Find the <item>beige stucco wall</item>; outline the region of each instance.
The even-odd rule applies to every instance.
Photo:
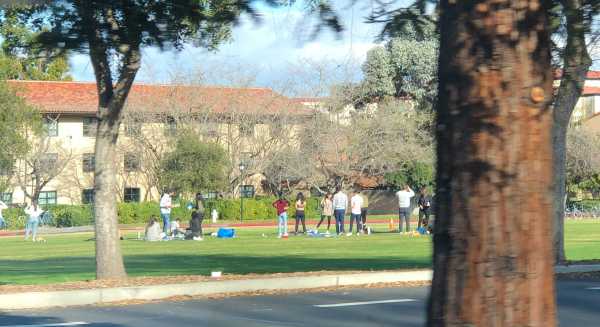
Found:
[[[46,185],[42,191],[57,191],[57,204],[81,204],[82,190],[93,188],[93,172],[83,172],[82,154],[94,153],[95,137],[83,137],[83,116],[66,116],[59,117],[58,128],[58,136],[51,137],[51,142],[57,148],[48,152],[67,152],[59,154],[59,162],[65,158],[70,158],[63,172]],[[117,158],[115,164],[118,168],[118,183],[115,195],[119,201],[123,198],[124,187],[135,187],[140,188],[140,196],[142,201],[158,200],[160,195],[147,173],[152,162],[150,157],[146,157],[143,150],[136,146],[136,140],[126,135],[123,124],[117,149]],[[231,174],[239,176],[239,171],[236,167],[242,153],[247,152],[258,151],[271,136],[271,125],[264,123],[254,125],[254,137],[240,137],[238,125],[234,124],[218,123],[218,140],[224,147],[229,154],[234,167]],[[163,153],[169,150],[170,146],[165,135],[164,124],[155,122],[143,123],[141,129],[142,137],[151,143]],[[257,194],[263,194],[262,184],[263,176],[249,167],[241,184],[254,185]],[[132,152],[140,155],[141,166],[139,171],[131,172],[125,172],[123,168],[124,156],[125,152]],[[20,185],[14,180],[12,187],[13,203],[25,203],[25,197]],[[287,125],[283,127],[287,136],[293,136],[301,130],[299,126]],[[214,137],[202,136],[201,138],[214,140]],[[233,194],[238,195],[237,189],[233,189]]]

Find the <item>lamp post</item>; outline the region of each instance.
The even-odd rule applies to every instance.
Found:
[[[243,223],[243,203],[244,199],[243,188],[243,176],[245,168],[246,168],[243,162],[239,164],[240,176],[240,222]]]

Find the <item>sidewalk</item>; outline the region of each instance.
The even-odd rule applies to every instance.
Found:
[[[285,277],[266,276],[262,278],[222,280],[217,279],[208,281],[172,284],[86,289],[62,291],[30,292],[20,292],[0,294],[0,310],[15,310],[70,306],[88,305],[126,301],[140,300],[145,301],[166,299],[178,296],[192,297],[197,296],[231,295],[252,292],[281,291],[313,289],[320,289],[334,287],[354,286],[396,283],[403,283],[430,282],[432,278],[432,270],[413,270],[409,271],[395,271],[352,273],[333,273],[329,274]],[[600,271],[600,264],[595,265],[582,265],[560,266],[555,267],[555,273],[574,273]]]

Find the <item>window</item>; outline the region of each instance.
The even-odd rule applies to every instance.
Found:
[[[175,136],[177,133],[177,121],[172,117],[168,117],[166,121],[165,128],[165,135],[170,136]]]
[[[251,152],[241,152],[240,155],[240,164],[242,164],[247,168],[251,166],[253,161]]]
[[[98,123],[96,118],[89,117],[85,117],[83,120],[83,136],[86,137],[95,137],[96,135],[97,125]]]
[[[93,153],[87,153],[82,155],[82,164],[83,172],[93,172],[95,168],[95,157]]]
[[[253,198],[255,193],[255,190],[253,185],[241,185],[240,188],[240,193],[241,197],[246,198]]]
[[[11,175],[13,169],[13,165],[11,161],[9,160],[2,160],[4,161],[0,161],[0,176],[7,176]]]
[[[95,195],[95,190],[93,189],[84,189],[82,192],[82,203],[85,204],[93,204]]]
[[[140,160],[139,156],[135,153],[126,153],[124,157],[124,170],[127,172],[138,171],[140,168]]]
[[[58,118],[48,117],[44,117],[43,122],[43,126],[45,133],[46,131],[47,136],[52,137],[58,136]]]
[[[218,196],[218,192],[214,191],[209,191],[203,194],[204,199],[210,200],[215,199],[217,199]]]
[[[8,192],[3,192],[1,193],[0,194],[0,200],[6,204],[7,205],[11,205],[12,203],[12,193]]]
[[[124,191],[124,202],[140,202],[140,189],[138,188],[125,188]]]
[[[202,124],[201,129],[203,135],[207,137],[218,137],[219,135],[219,125],[216,123],[204,123],[206,124]]]
[[[53,170],[55,166],[56,167],[58,160],[58,154],[56,153],[47,153],[40,156],[39,161],[40,168],[46,171]]]
[[[239,126],[239,131],[241,136],[246,137],[253,137],[254,135],[254,124],[253,124],[249,122],[241,122]]]
[[[39,195],[38,200],[38,204],[41,205],[53,205],[57,204],[57,192],[55,191],[41,191]]]
[[[142,125],[141,122],[136,121],[132,121],[125,124],[125,135],[131,137],[135,136],[139,136],[141,133],[141,129]]]

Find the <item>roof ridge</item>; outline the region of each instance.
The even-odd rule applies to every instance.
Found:
[[[192,87],[205,88],[220,89],[243,90],[263,90],[278,93],[269,87],[261,87],[257,86],[249,87],[242,87],[219,85],[204,85],[182,84],[153,83],[141,82],[134,82],[132,86],[141,86],[164,87]],[[51,84],[74,84],[91,85],[95,85],[96,83],[92,81],[69,81],[47,80],[24,80],[10,79],[6,82],[17,83],[27,83],[44,84],[42,83]]]

